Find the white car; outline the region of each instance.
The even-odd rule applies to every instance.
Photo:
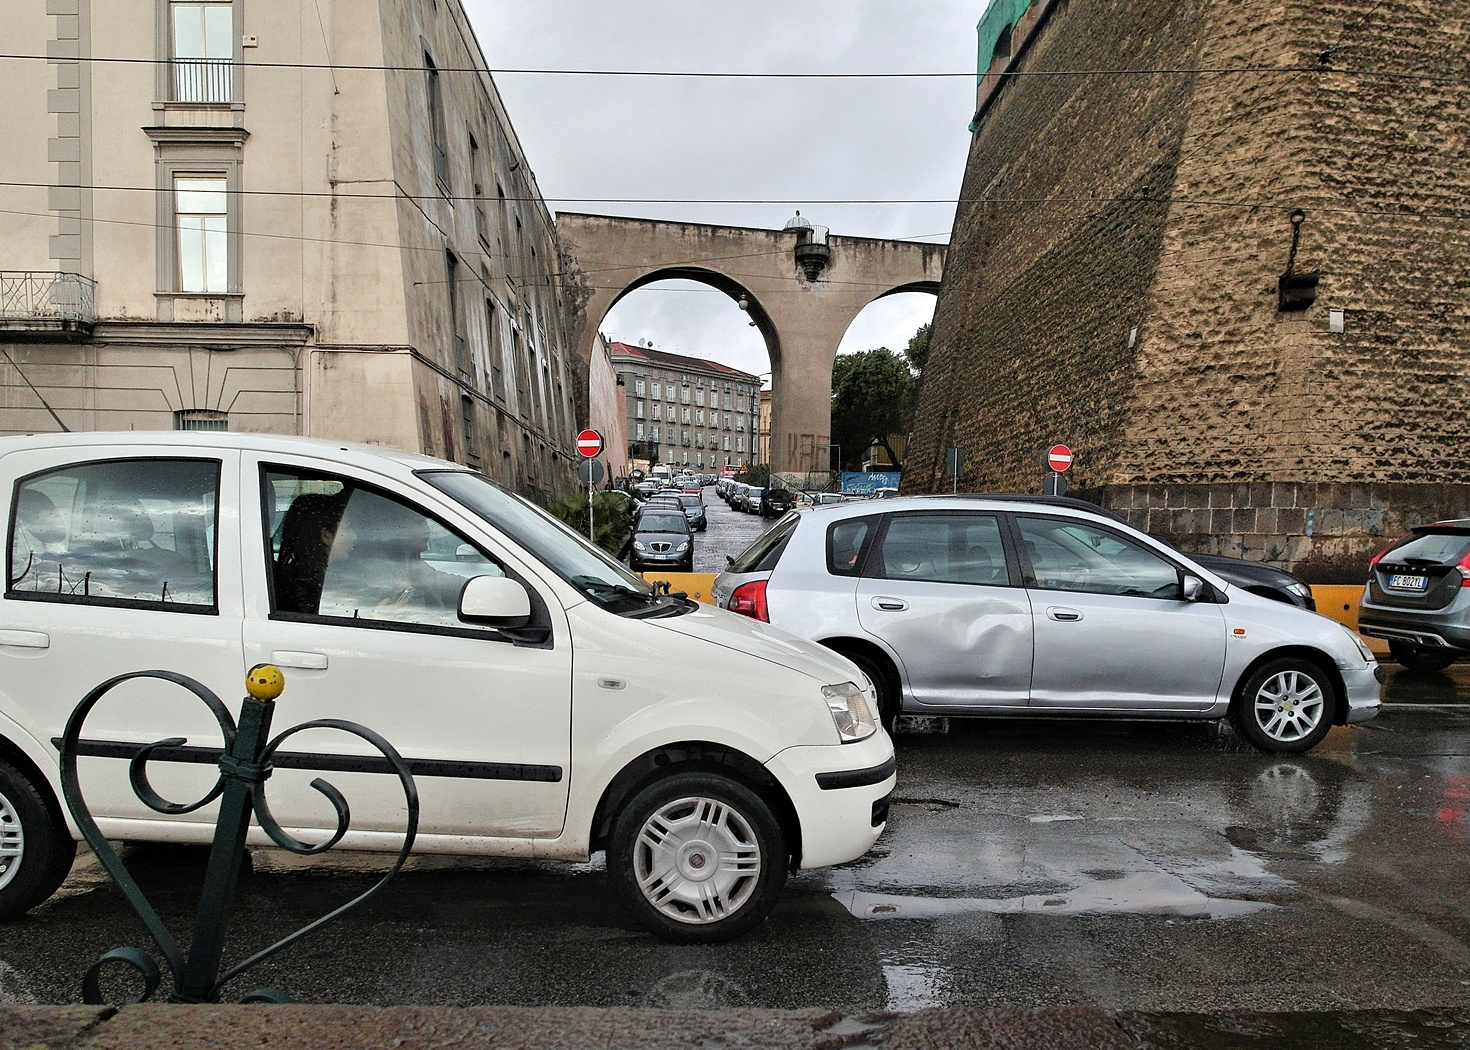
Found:
[[[0,482],[9,537],[7,587],[0,601],[0,918],[44,901],[67,876],[77,830],[61,804],[57,743],[73,707],[96,685],[124,673],[157,668],[196,678],[236,710],[247,667],[272,662],[286,673],[276,730],[316,719],[348,719],[378,731],[410,762],[421,796],[419,851],[580,860],[603,848],[619,894],[640,923],[668,940],[709,941],[734,937],[768,915],[790,870],[845,863],[864,854],[882,831],[895,781],[893,744],[876,722],[876,699],[855,664],[777,629],[657,591],[541,510],[454,463],[366,446],[245,434],[118,433],[0,439]],[[215,807],[169,816],[144,805],[129,783],[129,760],[146,745],[172,736],[188,739],[147,766],[154,790],[175,801],[204,797],[218,776],[206,749],[220,747],[218,727],[203,704],[180,688],[143,678],[107,694],[82,727],[80,778],[89,808],[108,839],[208,843]],[[406,814],[396,778],[361,769],[362,740],[315,728],[291,739],[352,804],[344,848],[397,851]],[[294,836],[320,842],[335,830],[336,816],[305,768],[278,768],[265,787],[275,818]],[[708,672],[692,677],[669,672],[689,665]]]

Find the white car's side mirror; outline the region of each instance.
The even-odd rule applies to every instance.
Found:
[[[507,577],[486,575],[469,579],[461,593],[459,605],[459,617],[461,621],[494,628],[511,629],[525,627],[530,620],[531,608],[529,593],[521,582]]]
[[[1185,574],[1182,579],[1181,590],[1182,600],[1189,602],[1199,601],[1205,593],[1205,582],[1196,576]]]

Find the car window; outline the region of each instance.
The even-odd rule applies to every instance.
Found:
[[[769,530],[758,538],[735,558],[729,565],[727,571],[733,573],[766,572],[774,570],[801,517],[793,512],[781,519]]]
[[[862,517],[833,523],[827,530],[827,566],[829,573],[836,575],[856,576],[861,570],[860,555],[864,544],[877,519],[870,517]]]
[[[1017,520],[1038,588],[1045,589],[1178,600],[1180,596],[1179,572],[1173,564],[1119,534],[1076,521],[1026,517]]]
[[[417,508],[373,490],[330,475],[268,471],[264,473],[266,523],[271,546],[269,564],[273,612],[292,615],[470,629],[458,619],[459,596],[467,579],[484,575],[506,575],[500,566],[464,537]]]
[[[1399,546],[1391,549],[1387,557],[1393,561],[1444,564],[1452,564],[1461,560],[1470,550],[1470,537],[1462,533],[1427,533],[1413,538]]]
[[[75,465],[27,478],[19,483],[11,516],[7,597],[99,604],[138,604],[181,611],[212,612],[216,607],[216,516],[221,465],[216,460],[151,460],[129,459]]]
[[[1010,582],[998,518],[992,515],[948,512],[897,515],[890,520],[868,570],[868,575],[886,579],[1005,586]]]

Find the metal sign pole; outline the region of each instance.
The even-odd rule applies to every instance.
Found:
[[[589,540],[595,544],[595,528],[593,498],[594,491],[593,472],[589,466],[588,475],[589,522]],[[589,460],[587,462],[590,464],[595,461]]]

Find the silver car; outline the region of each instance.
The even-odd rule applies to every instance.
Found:
[[[1079,501],[1047,498],[911,497],[822,507],[788,515],[742,553],[714,583],[713,597],[720,606],[766,621],[841,652],[861,667],[875,687],[886,724],[903,713],[946,715],[1085,715],[1206,719],[1230,717],[1241,734],[1264,751],[1302,752],[1316,745],[1334,724],[1361,722],[1379,713],[1383,672],[1358,635],[1330,619],[1243,591],[1166,545]]]

